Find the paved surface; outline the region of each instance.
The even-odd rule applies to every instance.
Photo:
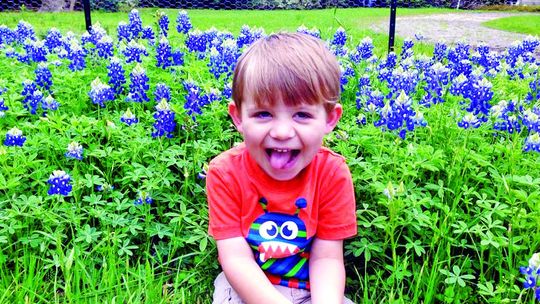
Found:
[[[396,35],[404,38],[409,37],[415,41],[415,35],[423,37],[424,41],[434,43],[442,39],[447,43],[453,44],[459,41],[463,41],[475,46],[483,42],[489,46],[494,50],[502,51],[511,45],[512,41],[523,40],[527,35],[502,31],[488,28],[481,25],[481,23],[491,20],[510,16],[525,15],[523,14],[500,12],[476,13],[457,13],[399,17],[399,9],[398,8],[396,23]],[[383,23],[375,24],[370,27],[377,32],[388,33],[389,21]]]

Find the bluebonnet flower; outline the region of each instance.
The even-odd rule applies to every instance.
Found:
[[[16,39],[15,33],[10,28],[5,25],[1,24],[3,25],[0,25],[0,46],[1,44],[5,44],[9,45],[13,43]]]
[[[83,146],[78,143],[74,141],[70,143],[67,148],[67,152],[65,153],[65,157],[69,159],[70,158],[81,160],[83,159]]]
[[[194,121],[197,114],[202,114],[202,108],[205,104],[200,95],[201,91],[199,87],[194,83],[190,81],[184,81],[184,87],[187,93],[186,97],[186,101],[184,104],[184,110],[186,108],[188,116],[189,114]]]
[[[152,134],[153,138],[165,136],[168,138],[173,138],[176,127],[175,117],[175,113],[170,109],[168,102],[163,98],[156,107],[156,111],[153,116],[156,120],[153,126],[155,130]]]
[[[172,49],[169,43],[167,38],[165,36],[161,36],[161,38],[159,41],[156,51],[157,67],[160,67],[164,69],[172,65]]]
[[[526,138],[525,143],[523,147],[523,151],[526,152],[534,151],[540,153],[540,133],[535,133],[531,134]]]
[[[534,68],[534,75],[531,75],[532,80],[529,84],[530,91],[528,92],[526,97],[525,100],[529,103],[533,103],[539,100],[540,100],[540,75],[537,64],[533,64],[530,68]]]
[[[89,47],[88,44],[94,44],[92,38],[91,34],[87,31],[81,35],[81,43],[83,47]]]
[[[345,46],[347,39],[347,35],[345,29],[340,26],[336,31],[331,42],[331,44],[337,48],[341,48]]]
[[[52,81],[52,74],[48,67],[49,66],[45,63],[39,63],[35,71],[36,80],[35,81],[36,85],[37,85],[49,91],[53,82]]]
[[[33,92],[32,96],[29,97],[28,103],[24,104],[25,108],[30,111],[31,114],[36,114],[39,106],[43,101],[43,93],[39,90],[37,90]]]
[[[511,134],[515,132],[521,132],[521,125],[515,112],[517,109],[515,102],[511,101],[501,100],[499,103],[490,108],[490,114],[495,120],[493,128],[496,130],[507,132]]]
[[[102,58],[107,59],[113,56],[114,52],[113,40],[110,36],[106,35],[102,37],[97,41],[96,48],[98,56]]]
[[[438,62],[426,69],[425,74],[426,80],[426,84],[424,88],[426,93],[420,102],[421,105],[428,107],[435,104],[444,102],[443,95],[443,89],[449,82],[449,69],[445,67],[442,63]]]
[[[319,39],[321,39],[321,35],[319,30],[316,28],[309,29],[303,25],[301,25],[301,26],[297,28],[297,32],[307,34]]]
[[[153,202],[153,200],[150,194],[145,192],[146,191],[141,191],[138,197],[134,202],[135,205],[141,205],[145,203],[148,204],[152,204]]]
[[[4,141],[4,145],[9,146],[21,146],[21,148],[26,140],[26,137],[22,135],[22,131],[17,128],[18,127],[12,127],[6,134],[5,140]]]
[[[358,64],[361,61],[366,60],[372,57],[373,56],[373,52],[374,46],[371,38],[370,37],[366,37],[357,45],[356,50],[352,53],[350,54],[350,58],[353,62]]]
[[[138,43],[134,40],[131,40],[123,51],[123,53],[126,59],[126,63],[129,63],[134,61],[140,63],[142,62],[141,55],[146,56],[148,56],[148,53],[146,49],[143,45]]]
[[[69,47],[68,54],[68,56],[67,56],[70,60],[69,68],[73,71],[83,70],[86,66],[85,58],[86,54],[86,52],[80,45],[76,40],[71,40]]]
[[[384,107],[384,95],[379,90],[375,90],[370,93],[366,102],[364,106],[364,110],[369,113],[377,113],[378,109]]]
[[[217,48],[213,47],[210,52],[210,59],[208,64],[210,71],[216,79],[219,79],[221,75],[225,74],[226,78],[231,76],[237,61],[240,55],[239,50],[235,41],[231,39],[226,39],[221,46],[221,53]]]
[[[171,93],[170,89],[166,84],[162,83],[158,83],[154,92],[155,100],[156,102],[160,102],[163,98],[164,99],[168,102],[170,102],[171,98]]]
[[[406,133],[414,130],[416,126],[426,126],[427,124],[423,118],[423,114],[418,113],[411,108],[412,101],[403,90],[395,100],[391,100],[382,107],[378,109],[378,112],[380,117],[378,121],[374,122],[375,127],[382,127],[382,130],[397,131],[399,136],[403,139],[406,137]]]
[[[47,61],[47,60],[46,56],[48,52],[46,47],[45,46],[45,42],[41,40],[27,40],[24,44],[24,48],[29,58],[30,59],[34,62],[43,62]]]
[[[523,282],[524,289],[532,289],[535,293],[535,298],[540,302],[540,286],[538,286],[540,274],[540,253],[535,253],[529,260],[528,266],[520,267],[520,273],[526,276],[524,283]]]
[[[481,121],[472,113],[468,113],[458,122],[458,126],[464,129],[477,128],[481,125]]]
[[[96,22],[91,28],[89,32],[90,38],[90,40],[89,41],[96,46],[97,46],[98,42],[107,35],[106,31],[101,26],[99,22]]]
[[[139,122],[139,121],[135,116],[130,110],[129,108],[128,108],[121,117],[120,120],[122,122],[130,126]]]
[[[342,66],[344,65],[340,65],[341,73],[340,83],[341,91],[344,91],[345,86],[348,84],[350,78],[354,77],[355,76],[355,72],[353,68],[352,67],[348,65],[345,67]]]
[[[53,27],[54,28],[49,29],[46,36],[45,41],[45,46],[48,48],[49,52],[53,52],[53,50],[62,46],[62,35],[59,30]]]
[[[470,103],[466,110],[480,117],[483,122],[487,120],[486,116],[489,114],[489,110],[491,106],[490,102],[493,96],[492,85],[487,79],[483,78],[482,79],[473,83],[473,88],[466,97],[470,98]]]
[[[142,32],[143,30],[142,22],[141,18],[137,9],[132,9],[128,16],[129,21],[128,26],[131,38],[138,38]]]
[[[536,107],[531,108],[533,109],[527,109],[523,111],[521,119],[522,119],[522,124],[528,128],[529,132],[540,132],[540,108]]]
[[[51,185],[48,191],[48,195],[52,195],[59,194],[63,196],[68,196],[72,190],[71,178],[65,171],[59,170],[55,170],[50,176],[47,182]]]
[[[5,114],[4,110],[5,111],[9,110],[9,107],[5,105],[5,103],[4,99],[0,96],[0,118],[4,116]],[[1,92],[0,94],[1,96]]]
[[[23,90],[22,88],[21,95],[23,96],[23,100],[22,102],[24,107],[27,108],[27,104],[31,99],[34,93],[37,89],[37,87],[35,83],[28,79],[27,79],[22,82]]]
[[[241,29],[236,42],[237,44],[238,49],[251,45],[252,43],[264,36],[264,30],[262,29],[256,28],[252,29],[247,25],[243,25]]]
[[[35,33],[34,29],[33,29],[32,25],[22,20],[17,24],[17,26],[14,32],[17,41],[21,44],[23,44],[27,39],[32,40],[36,40]]]
[[[201,97],[200,106],[202,107],[213,102],[215,102],[221,100],[222,97],[220,91],[214,88],[211,88],[208,92]]]
[[[183,52],[179,49],[175,49],[172,53],[172,55],[173,65],[178,66],[180,66],[184,64],[184,56]]]
[[[446,58],[447,54],[448,48],[444,41],[439,41],[435,44],[433,57],[435,61],[441,62],[442,60]]]
[[[169,26],[170,21],[169,20],[168,15],[164,12],[161,11],[157,13],[158,21],[159,32],[160,36],[164,36],[166,37],[168,36]]]
[[[124,40],[126,41],[130,41],[131,39],[131,35],[130,30],[128,24],[122,21],[120,21],[117,27],[117,33],[118,41],[120,42]]]
[[[390,93],[389,96],[397,96],[398,93],[402,91],[408,96],[415,92],[415,88],[419,81],[419,75],[417,69],[403,69],[401,66],[393,70],[388,82],[388,85],[390,89]]]
[[[17,53],[13,52],[13,54],[19,62],[23,63],[30,64],[31,60],[30,56],[25,52],[23,53]],[[9,57],[10,57],[10,55],[6,55]],[[8,53],[7,51],[6,53]]]
[[[207,37],[204,33],[199,30],[195,30],[190,32],[189,32],[186,40],[185,43],[187,47],[190,52],[195,52],[202,53],[206,52],[207,45],[208,41],[207,42]]]
[[[414,45],[414,43],[411,38],[406,38],[404,41],[400,55],[401,59],[403,60],[403,59],[411,57],[413,55],[413,51],[412,49]]]
[[[57,110],[60,105],[51,95],[48,95],[47,97],[42,100],[42,108],[44,111],[44,115],[46,115],[46,111],[51,110]]]
[[[130,74],[130,80],[131,80],[129,93],[126,99],[127,101],[136,102],[145,102],[149,101],[149,99],[146,92],[148,91],[149,87],[148,83],[149,79],[146,74],[146,72],[143,67],[139,64],[137,64]]]
[[[149,26],[145,27],[144,27],[142,31],[142,39],[146,39],[150,45],[154,45],[155,35],[153,29]]]
[[[120,60],[116,57],[112,57],[108,66],[107,65],[109,81],[108,82],[112,87],[116,95],[118,95],[122,93],[124,89],[124,85],[126,84],[125,72]]]
[[[367,120],[365,115],[362,113],[360,113],[357,115],[356,122],[359,125],[365,125],[367,124]]]
[[[222,91],[222,96],[226,99],[231,99],[232,97],[232,87],[231,83],[226,83]]]
[[[106,102],[114,100],[115,96],[113,90],[108,84],[102,83],[98,76],[91,84],[91,89],[88,94],[93,103],[98,105],[101,107],[105,107]]]
[[[176,30],[177,28],[178,33],[186,34],[191,30],[192,26],[190,19],[187,12],[183,10],[181,10],[178,15],[176,20],[177,24]]]

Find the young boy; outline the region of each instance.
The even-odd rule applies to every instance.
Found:
[[[211,161],[207,175],[207,192],[209,207],[209,233],[216,240],[219,258],[223,271],[216,279],[213,303],[353,303],[344,297],[345,275],[343,257],[343,239],[356,235],[355,199],[351,175],[343,157],[322,146],[323,137],[334,129],[342,114],[342,106],[338,103],[340,91],[340,69],[335,57],[320,40],[301,33],[280,33],[258,40],[241,56],[234,71],[233,88],[233,100],[228,107],[229,113],[237,129],[243,136],[243,143],[223,153]]]

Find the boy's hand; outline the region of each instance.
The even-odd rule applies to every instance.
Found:
[[[324,240],[315,238],[313,241],[310,258],[309,267],[312,303],[315,304],[319,303],[330,304],[334,303],[341,304],[344,298],[345,276],[343,257],[343,240]]]
[[[291,304],[286,298],[274,288],[255,261],[252,251],[244,238],[239,237],[227,239],[217,241],[219,260],[227,279],[236,292],[238,293],[244,302],[262,304],[267,303],[272,304],[283,303]]]

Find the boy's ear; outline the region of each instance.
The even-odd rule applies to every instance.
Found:
[[[325,132],[327,134],[331,132],[335,127],[339,121],[342,115],[343,111],[342,105],[338,103],[337,103],[333,109],[328,113],[327,114],[327,118]]]
[[[228,105],[228,112],[233,121],[234,124],[239,132],[241,133],[243,132],[242,127],[242,122],[241,115],[240,111],[234,102],[235,101],[231,101]]]

